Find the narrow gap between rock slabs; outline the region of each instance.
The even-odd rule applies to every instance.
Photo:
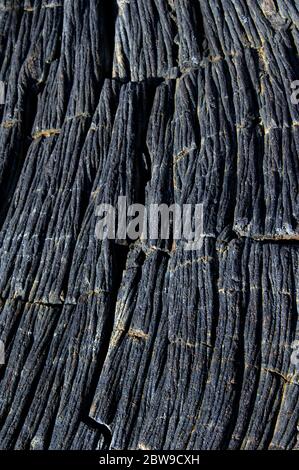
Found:
[[[196,28],[198,31],[200,42],[200,47],[201,59],[207,58],[210,54],[210,51],[208,43],[206,38],[207,38],[204,25],[202,9],[201,7],[200,0],[196,1],[198,2],[194,2],[193,9],[194,7],[194,24],[197,25]]]
[[[105,46],[109,54],[105,67],[107,68],[107,72],[105,74],[105,78],[109,78],[112,79],[113,69],[113,65],[115,50],[115,41],[116,23],[119,12],[119,8],[117,0],[104,0],[102,4],[102,10],[104,18],[105,30]],[[127,61],[127,58],[124,59]]]
[[[108,425],[101,423],[98,422],[92,418],[86,415],[82,421],[82,422],[88,426],[91,429],[98,432],[98,441],[99,441],[101,437],[104,441],[104,447],[108,450],[110,447],[112,440],[112,431],[110,427]]]
[[[95,419],[88,416],[88,419],[86,416],[81,420],[86,424],[101,431],[104,437],[105,441],[105,448],[112,450],[111,445],[113,437],[113,433],[110,425],[105,423],[96,421]],[[136,289],[141,279],[142,275],[142,270],[143,264],[146,258],[145,252],[141,251],[138,259],[139,269],[137,270],[135,279]],[[99,379],[102,367],[102,364],[99,369],[96,380],[94,380],[94,389],[90,395],[90,399],[86,401],[87,405],[85,415],[89,412],[95,394]],[[124,335],[128,332],[129,328],[130,319],[128,319],[127,326],[123,333]],[[107,340],[107,348],[108,350],[111,335]],[[168,253],[163,253],[163,255],[169,257]],[[117,409],[117,403],[115,403],[115,413]],[[100,362],[104,362],[105,358],[104,359]],[[112,334],[112,327],[111,332]]]
[[[115,244],[109,241],[113,247],[114,268],[115,270],[113,278],[114,280],[114,285],[112,290],[111,301],[108,314],[103,329],[104,334],[103,337],[103,342],[97,366],[90,383],[89,392],[85,400],[85,405],[81,411],[81,421],[93,429],[98,429],[103,434],[105,441],[109,448],[112,438],[112,434],[109,425],[101,424],[89,417],[90,410],[102,370],[107,354],[113,329],[115,318],[115,311],[118,294],[122,280],[122,277],[125,270],[129,247]]]
[[[148,356],[144,365],[143,371],[144,377],[148,377],[148,371],[150,367],[152,357],[151,356],[152,352],[154,348],[156,338],[160,323],[160,317],[157,316],[157,320],[155,323],[152,333],[153,340],[152,340],[149,348],[151,353]],[[131,436],[128,439],[130,439],[133,434],[134,427],[135,425],[136,419],[140,410],[141,405],[141,401],[140,399],[134,408],[134,414],[131,420],[130,426],[127,427],[127,436]],[[161,289],[159,293],[159,297],[160,311],[162,311],[163,305],[164,286],[165,282],[167,269],[167,265],[165,265],[164,270],[163,276],[164,282]],[[170,257],[169,253],[159,250],[161,257],[165,258],[169,261]],[[142,396],[146,380],[143,380],[139,392],[140,396]],[[126,440],[126,449],[129,445],[129,440]],[[140,280],[142,273],[142,266],[141,264],[140,275]],[[111,450],[115,450],[110,447]],[[143,265],[144,258],[142,262]],[[162,449],[162,442],[161,447]]]

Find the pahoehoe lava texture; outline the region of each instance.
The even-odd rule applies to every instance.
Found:
[[[299,236],[299,105],[291,101],[291,83],[299,78],[299,3],[293,0],[0,0],[0,80],[5,83],[5,103],[0,108],[0,337],[6,348],[5,364],[0,366],[0,449],[299,449],[299,368],[291,361],[293,341],[298,340]],[[204,203],[204,242],[201,250],[185,251],[182,244],[165,240],[129,241],[126,245],[95,239],[96,206],[103,202],[115,205],[119,195],[126,195],[129,204]]]

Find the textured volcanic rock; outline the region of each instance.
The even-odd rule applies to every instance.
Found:
[[[0,367],[0,449],[299,449],[299,368],[291,359],[294,341],[299,340],[298,305],[299,271],[299,104],[291,102],[292,82],[299,79],[299,4],[293,0],[0,0],[0,80],[5,86],[5,103],[0,105],[0,340],[5,344],[6,360]],[[204,204],[204,241],[201,250],[184,251],[183,240],[98,240],[95,236],[97,206],[103,202],[117,206],[118,196],[126,196],[128,204]]]

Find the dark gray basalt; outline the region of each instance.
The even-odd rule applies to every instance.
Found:
[[[299,105],[291,101],[292,82],[299,79],[299,6],[294,0],[18,0],[0,0],[0,79],[5,85],[5,103],[0,105],[0,336],[6,348],[5,364],[0,366],[0,449],[299,449],[299,369],[291,359],[294,341],[298,340],[299,236]],[[201,250],[184,251],[184,240],[96,240],[96,207],[103,202],[117,206],[118,196],[126,196],[128,204],[204,204],[204,241]]]

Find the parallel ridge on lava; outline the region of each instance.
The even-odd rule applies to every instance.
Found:
[[[291,0],[0,0],[0,79],[5,85],[5,104],[0,106],[0,334],[6,350],[5,364],[0,366],[0,449],[298,449],[299,397],[299,369],[291,361],[293,341],[298,340],[299,234],[299,104],[293,103],[291,83],[299,79],[299,6]],[[129,240],[124,246],[113,240],[96,240],[96,206],[104,202],[116,206],[119,195],[127,197],[128,204],[204,204],[204,241],[201,250],[185,251],[182,240]]]

